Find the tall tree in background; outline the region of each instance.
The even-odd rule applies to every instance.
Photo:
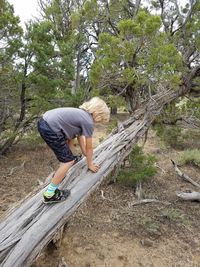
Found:
[[[132,112],[138,107],[139,103],[152,95],[159,90],[165,91],[166,88],[177,88],[180,84],[184,82],[184,78],[191,69],[199,63],[199,1],[192,1],[181,11],[178,7],[177,1],[154,1],[151,9],[160,8],[160,15],[154,16],[147,10],[151,7],[141,8],[135,12],[131,12],[131,8],[137,8],[132,6],[128,0],[129,4],[127,14],[129,18],[122,18],[117,24],[117,34],[109,33],[101,33],[99,40],[99,46],[96,59],[93,65],[91,73],[91,79],[94,86],[100,88],[111,88],[114,94],[123,95],[129,105],[129,111]],[[192,86],[192,80],[189,85]]]
[[[184,67],[181,71],[181,83],[188,83],[188,86],[191,88],[190,93],[190,98],[184,99],[184,105],[182,105],[181,114],[180,113],[180,108],[176,106],[176,102],[172,103],[169,107],[165,109],[164,116],[169,121],[173,123],[183,117],[196,118],[200,119],[200,76],[198,71],[192,80],[188,81],[187,73],[190,73],[196,69],[200,68],[200,31],[199,33],[200,25],[200,2],[195,0],[188,0],[188,2],[184,7],[180,7],[177,1],[166,1],[161,0],[157,1],[152,1],[152,9],[156,9],[160,11],[163,27],[165,32],[169,37],[170,41],[173,42],[182,58],[183,66]]]
[[[117,27],[117,23],[123,18],[131,17],[137,13],[138,9],[135,5],[126,0],[120,1],[114,1],[90,0],[88,1],[84,1],[84,4],[75,11],[72,15],[72,21],[74,26],[77,30],[79,34],[82,38],[82,42],[77,44],[81,47],[80,60],[81,64],[79,69],[85,74],[87,80],[89,85],[86,91],[86,95],[92,90],[92,95],[96,94],[96,93],[106,97],[107,103],[108,101],[112,109],[117,103],[122,101],[110,92],[110,88],[107,90],[102,90],[99,86],[95,88],[91,84],[90,80],[88,79],[93,62],[96,60],[97,54],[96,52],[98,48],[99,44],[99,39],[102,33],[106,33],[110,34],[114,36],[118,35],[119,31]],[[137,3],[137,7],[139,7],[139,0]]]
[[[77,106],[86,98],[97,93],[106,97],[110,102],[111,107],[116,105],[116,99],[123,96],[131,113],[135,111],[140,105],[158,92],[165,94],[166,89],[178,89],[182,84],[186,84],[189,89],[194,92],[195,96],[199,94],[199,61],[200,39],[199,35],[200,21],[200,3],[196,0],[189,0],[185,7],[179,7],[177,0],[155,0],[147,5],[146,1],[136,1],[122,0],[118,1],[88,0],[69,1],[65,0],[39,0],[41,12],[41,18],[36,21],[28,23],[25,32],[22,37],[22,30],[19,26],[19,19],[14,14],[13,7],[5,0],[1,0],[0,27],[1,38],[0,65],[1,76],[0,95],[1,100],[0,112],[1,116],[0,125],[0,154],[4,153],[31,124],[44,110],[59,106]],[[195,102],[187,101],[187,106],[191,109],[200,102],[198,97]]]
[[[48,18],[41,21],[28,23],[23,38],[21,36],[20,43],[18,35],[15,39],[14,25],[11,32],[9,20],[3,21],[4,17],[1,13],[2,23],[2,28],[5,32],[5,23],[8,22],[8,30],[4,35],[9,39],[2,53],[9,57],[9,53],[12,53],[11,58],[15,55],[15,59],[5,66],[2,65],[2,73],[9,66],[10,70],[5,81],[10,81],[3,85],[5,90],[1,90],[3,100],[6,96],[5,92],[10,96],[12,76],[14,76],[13,90],[16,99],[9,99],[9,111],[9,117],[6,103],[4,106],[2,118],[4,118],[1,124],[2,126],[0,149],[1,154],[5,153],[12,144],[18,139],[19,135],[24,133],[38,115],[46,109],[61,105],[70,105],[70,98],[71,82],[73,78],[74,71],[73,66],[73,35],[69,29],[61,28]],[[15,19],[12,7],[6,1],[4,13],[9,12]],[[55,13],[59,19],[58,6],[52,6],[53,10],[56,9]],[[16,18],[13,23],[19,23],[19,19]],[[48,13],[52,12],[49,6]],[[3,59],[8,62],[3,55],[2,56]],[[19,28],[21,35],[22,30]],[[2,74],[0,79],[3,79]],[[11,37],[13,40],[11,43]]]
[[[17,70],[14,66],[14,62],[17,56],[18,49],[21,47],[21,37],[23,32],[21,27],[19,25],[19,18],[14,15],[14,11],[12,6],[5,0],[1,0],[0,3],[0,141],[0,151],[4,151],[4,147],[6,147],[7,142],[17,127],[17,122],[19,119],[18,113],[16,110],[20,107],[18,106],[20,93],[19,93],[21,88],[19,88],[16,82],[18,74]],[[13,117],[15,117],[15,123],[13,123]]]

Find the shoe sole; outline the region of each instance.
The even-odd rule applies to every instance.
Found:
[[[65,201],[67,198],[66,199],[57,201],[49,201],[47,202],[43,200],[43,203],[46,204],[60,203]]]
[[[57,200],[59,201],[52,200],[54,201],[45,201],[44,199],[41,201],[45,204],[50,204],[63,202],[67,200],[67,198],[71,195],[69,194],[71,193],[67,194],[63,200]]]

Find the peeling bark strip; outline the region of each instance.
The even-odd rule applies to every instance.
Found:
[[[148,103],[136,111],[134,116],[132,117],[123,124],[124,128],[118,131],[116,130],[101,144],[94,151],[94,161],[101,166],[99,172],[95,173],[88,171],[86,164],[86,160],[84,159],[71,168],[62,184],[62,188],[68,188],[72,191],[68,199],[64,202],[52,205],[44,205],[42,202],[42,193],[43,189],[22,201],[20,205],[7,213],[7,216],[4,216],[0,225],[0,259],[1,267],[23,267],[30,266],[34,261],[42,249],[51,241],[55,234],[67,221],[72,213],[84,202],[91,192],[93,192],[102,181],[114,168],[121,161],[131,152],[133,144],[137,142],[140,137],[142,137],[151,124],[154,119],[160,112],[162,108],[165,104],[170,102],[179,96],[187,93],[190,89],[190,84],[185,83],[176,91],[169,90],[164,94],[159,94],[152,97]],[[187,78],[188,79],[192,77],[190,73]]]

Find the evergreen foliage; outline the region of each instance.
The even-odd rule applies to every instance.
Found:
[[[154,127],[156,133],[165,144],[165,145],[173,147],[180,148],[180,147],[183,143],[182,144],[181,128],[176,126],[168,126],[161,124],[156,124]]]
[[[196,0],[180,5],[177,0],[170,0],[165,2],[157,0],[147,2],[139,1],[132,2],[125,0],[116,1],[88,0],[69,1],[65,0],[39,0],[39,8],[42,16],[36,20],[28,22],[24,31],[19,24],[19,18],[15,15],[13,6],[9,4],[7,0],[0,0],[0,40],[1,44],[0,61],[0,154],[4,153],[20,135],[21,136],[32,126],[32,122],[45,111],[51,108],[62,106],[78,106],[83,101],[94,95],[99,95],[107,101],[111,108],[115,108],[120,105],[127,106],[128,110],[132,113],[145,101],[152,97],[157,92],[163,93],[168,89],[177,90],[182,84],[191,87],[191,97],[185,100],[181,108],[177,108],[177,100],[173,107],[176,111],[173,118],[170,112],[164,111],[165,119],[175,121],[178,113],[180,118],[184,113],[200,118],[199,108],[200,78],[197,74],[190,83],[185,83],[187,73],[199,65],[200,55],[200,38],[199,34],[200,20],[200,3]]]
[[[127,186],[131,186],[131,187],[135,186],[137,182],[140,182],[146,179],[155,175],[156,173],[156,168],[154,165],[156,161],[155,157],[152,155],[147,155],[143,153],[142,148],[136,145],[133,149],[129,156],[129,166],[124,168],[125,169],[121,169],[117,177],[117,181],[122,184]]]

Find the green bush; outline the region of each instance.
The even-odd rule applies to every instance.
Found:
[[[129,166],[125,168],[120,170],[117,179],[118,182],[122,184],[127,186],[131,186],[131,187],[135,186],[137,182],[142,181],[147,178],[152,176],[155,175],[156,171],[157,171],[155,166],[154,165],[154,164],[156,160],[154,156],[152,155],[145,155],[142,150],[142,148],[137,145],[133,147],[133,149],[129,156]]]
[[[171,126],[158,123],[153,126],[153,128],[156,132],[157,136],[159,136],[161,141],[165,146],[169,146],[174,148],[183,149],[187,148],[189,149],[196,148],[200,148],[199,130],[195,129],[190,129],[184,128],[177,126]]]
[[[179,222],[185,225],[188,225],[189,223],[188,217],[187,219],[186,217],[181,211],[181,210],[173,208],[167,208],[169,209],[165,209],[161,211],[161,216],[162,216],[172,222]]]
[[[35,130],[30,131],[26,134],[24,136],[22,142],[28,145],[32,146],[36,146],[40,144],[43,144],[44,142],[44,141],[41,137],[37,131],[37,129],[33,129]]]
[[[183,143],[183,140],[181,134],[181,128],[176,126],[166,126],[162,124],[157,124],[154,127],[154,131],[155,129],[156,133],[160,138],[162,142],[164,142],[165,145],[173,147],[181,147]]]
[[[178,161],[178,163],[182,165],[185,164],[189,163],[199,167],[200,169],[200,150],[196,149],[191,149],[193,150],[188,150],[184,151]]]

